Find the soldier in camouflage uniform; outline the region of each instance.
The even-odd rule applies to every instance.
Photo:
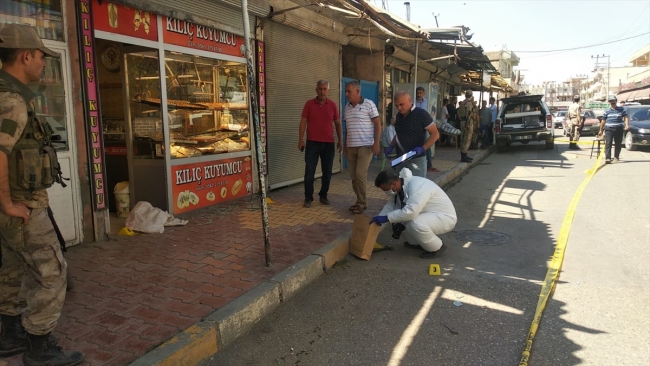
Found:
[[[478,111],[473,102],[474,100],[473,95],[471,90],[466,90],[465,95],[466,99],[460,103],[458,112],[461,122],[461,162],[472,162],[473,159],[467,156],[467,151],[469,148],[472,141],[472,135],[478,121]]]
[[[35,115],[33,98],[34,94],[27,84],[39,81],[46,65],[45,56],[58,57],[56,53],[45,47],[34,27],[12,24],[0,29],[0,127],[0,245],[2,253],[2,264],[0,268],[0,315],[2,326],[0,337],[0,356],[7,356],[23,352],[24,365],[76,365],[84,361],[85,356],[78,351],[65,352],[56,346],[56,340],[49,335],[55,327],[60,316],[66,293],[66,275],[67,267],[53,224],[48,215],[48,197],[46,189],[56,182],[61,182],[60,169],[51,141],[52,131],[48,124],[39,120]]]

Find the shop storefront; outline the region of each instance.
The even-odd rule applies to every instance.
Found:
[[[103,172],[105,179],[103,186],[107,205],[113,212],[116,208],[113,190],[118,182],[127,181],[131,208],[137,201],[146,201],[157,207],[175,214],[187,212],[253,193],[255,177],[251,145],[251,122],[248,95],[244,37],[232,32],[104,1],[95,0],[88,4],[90,22],[86,23],[83,12],[79,17],[81,42],[86,42],[87,25],[91,25],[93,39],[84,50],[83,60],[96,60],[86,66],[96,78],[85,77],[87,105],[91,105],[94,92],[98,98],[96,112],[101,119],[99,137],[89,136],[89,145],[98,141],[104,151]],[[87,109],[87,120],[92,121],[92,108]],[[94,193],[100,188],[93,186]],[[94,57],[85,57],[88,52]]]
[[[65,3],[61,0],[26,1],[12,0],[1,0],[0,5],[0,29],[9,24],[27,24],[35,27],[47,47],[59,53],[60,59],[46,58],[47,66],[40,82],[30,86],[35,93],[35,111],[41,118],[45,119],[55,133],[55,145],[64,177],[69,178],[65,188],[57,184],[48,189],[50,203],[56,220],[64,238],[70,244],[76,244],[83,240],[81,225],[82,207],[79,191],[80,191],[79,176],[77,166],[77,150],[72,98],[73,84],[71,78],[71,66],[70,61],[75,55],[69,52],[65,20],[67,11]]]

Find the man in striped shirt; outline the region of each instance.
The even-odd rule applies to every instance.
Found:
[[[361,96],[361,86],[357,80],[346,83],[345,94],[349,103],[345,105],[344,119],[346,123],[346,139],[343,154],[348,160],[352,187],[356,197],[356,203],[348,209],[356,214],[360,214],[367,208],[367,197],[366,193],[367,183],[367,172],[373,155],[378,155],[380,151],[381,124],[376,106],[371,100],[366,99]]]

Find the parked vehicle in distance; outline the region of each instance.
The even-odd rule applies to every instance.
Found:
[[[600,121],[592,110],[582,110],[581,117],[583,121],[581,132],[581,135],[586,135],[591,134],[596,135],[599,131],[599,125]],[[571,126],[569,118],[565,118],[563,122],[563,135],[568,137],[570,134]]]
[[[498,152],[505,152],[510,144],[516,142],[526,144],[532,141],[544,141],[546,149],[553,149],[554,145],[554,137],[552,115],[546,103],[542,99],[544,95],[519,95],[513,97],[503,98],[495,123],[496,144]]]
[[[629,119],[629,130],[625,132],[624,139],[624,143],[627,150],[632,151],[636,150],[640,146],[650,146],[650,105],[626,105],[623,107],[626,111]]]
[[[553,119],[553,123],[555,128],[562,128],[563,126],[564,119],[567,113],[567,111],[561,110],[563,111],[558,111],[554,114]]]

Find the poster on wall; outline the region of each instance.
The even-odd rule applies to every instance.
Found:
[[[252,194],[252,162],[250,156],[244,157],[172,166],[171,171],[172,181],[173,213],[178,214],[213,205],[222,202]]]

